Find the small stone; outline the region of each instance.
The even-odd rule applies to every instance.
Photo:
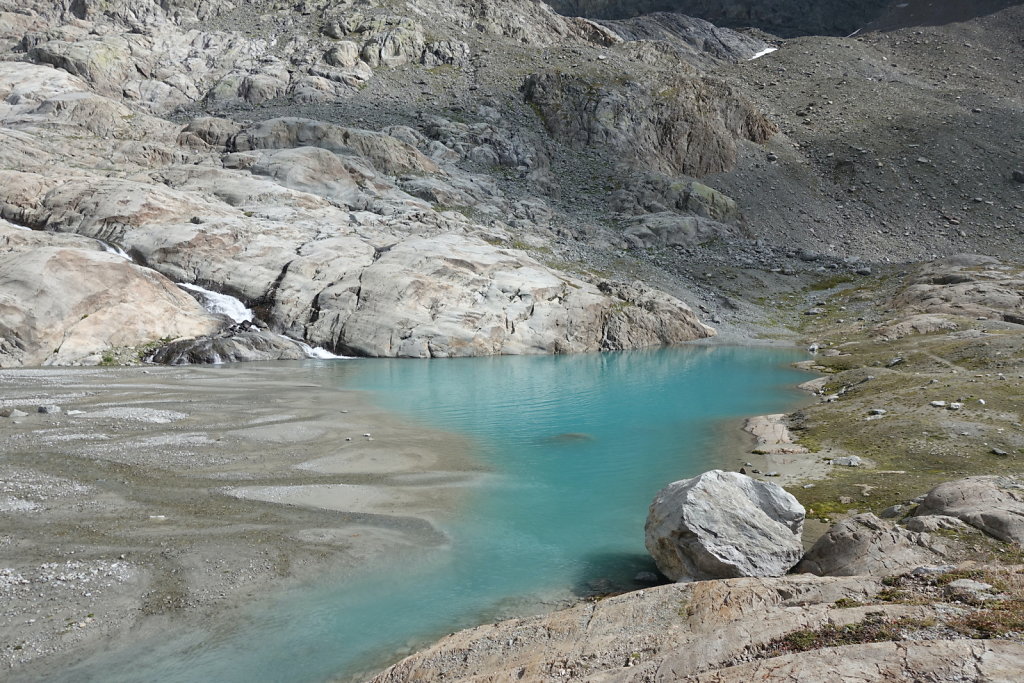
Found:
[[[930,404],[933,407],[943,408],[947,406],[947,403],[944,401],[939,400],[935,401],[931,401]]]
[[[967,593],[979,598],[987,597],[987,593],[992,589],[992,585],[986,583],[964,578],[953,581],[946,585],[945,591],[947,596],[955,597],[959,594]]]
[[[843,456],[845,457],[836,458],[831,461],[831,464],[837,466],[858,467],[863,465],[863,460],[858,456]]]
[[[868,267],[861,267],[863,268],[859,268],[854,272],[858,275],[865,276],[870,276],[872,273],[872,269]]]
[[[916,568],[911,571],[911,575],[918,576],[941,574],[949,572],[956,568],[952,565],[943,565],[939,566],[921,566]]]
[[[6,408],[0,409],[0,417],[15,418],[26,417],[27,413],[24,412],[17,409],[8,407]]]
[[[766,156],[767,161],[770,162],[774,162],[778,161],[779,158],[777,154],[769,152]]]
[[[904,359],[901,357],[895,357],[889,361],[886,365],[886,367],[893,367],[904,363]]]
[[[884,509],[879,515],[883,518],[897,518],[901,516],[906,507],[905,505],[897,504]]]
[[[887,414],[887,410],[880,408],[874,408],[869,410],[869,414],[872,415],[882,416]]]
[[[802,487],[805,489],[808,489],[816,487],[815,486],[815,484],[811,483],[810,484],[806,484]]]
[[[38,412],[44,414],[58,414],[62,412],[60,407],[55,405],[40,405],[37,409]]]
[[[994,447],[991,449],[991,453],[996,455],[999,456],[1006,456],[1010,454],[1007,451]]]
[[[1012,179],[1016,182],[1020,183],[1024,183],[1024,170],[1014,170],[1012,173]]]
[[[963,408],[965,404],[958,402],[954,402],[947,405],[947,410],[955,411]]]

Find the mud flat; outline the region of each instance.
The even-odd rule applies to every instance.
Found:
[[[113,643],[150,636],[167,627],[219,618],[265,592],[330,572],[340,573],[448,542],[434,523],[450,514],[463,491],[483,472],[468,457],[468,444],[460,438],[398,420],[368,402],[365,394],[328,389],[317,382],[316,367],[277,363],[225,368],[32,369],[0,371],[0,428],[0,668],[4,678],[39,679]]]

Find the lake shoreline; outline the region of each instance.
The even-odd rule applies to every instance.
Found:
[[[469,455],[469,446],[459,437],[402,421],[372,405],[363,393],[320,387],[308,370],[249,364],[226,368],[188,367],[25,369],[0,371],[1,404],[28,414],[2,419],[4,450],[0,504],[6,527],[0,538],[0,590],[8,607],[0,624],[0,666],[11,681],[60,677],[89,655],[159,638],[168,629],[201,628],[265,596],[328,574],[346,574],[407,555],[410,549],[440,547],[448,540],[434,522],[452,515],[468,481],[485,474]],[[433,473],[434,482],[399,485],[407,472]],[[282,499],[253,494],[261,486],[272,488]],[[37,406],[57,406],[60,412],[40,413]]]
[[[7,672],[13,680],[73,680],[87,651],[89,667],[164,639],[167,632],[200,631],[245,618],[246,609],[296,588],[345,577],[449,542],[439,524],[459,513],[461,496],[489,473],[464,437],[426,427],[396,412],[375,407],[367,393],[325,387],[309,366],[252,363],[224,367],[48,368],[0,371],[5,394],[2,404],[30,414],[3,422],[5,440],[17,447],[3,465],[8,480],[35,476],[44,497],[46,486],[73,490],[18,516],[2,557],[13,578],[3,587],[13,606],[0,628]],[[63,569],[78,561],[82,575],[102,574],[100,582],[50,581],[41,566]],[[513,606],[518,613],[554,610],[571,604],[570,595],[552,598]],[[44,523],[52,532],[31,543],[22,539]],[[60,413],[31,413],[36,405],[60,405]],[[31,495],[14,492],[13,497],[31,503]],[[55,542],[54,535],[75,539],[71,544]],[[496,618],[513,614],[496,605]],[[734,422],[729,431],[745,440]],[[425,473],[432,481],[410,481]]]

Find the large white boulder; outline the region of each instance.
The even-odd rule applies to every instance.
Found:
[[[673,581],[760,576],[782,576],[799,561],[802,553],[801,534],[806,511],[795,498],[776,484],[755,480],[742,474],[713,470],[691,479],[674,482],[658,493],[651,506],[645,527],[647,548],[662,573]]]

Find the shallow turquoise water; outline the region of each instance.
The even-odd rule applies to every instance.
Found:
[[[688,347],[652,351],[553,357],[508,357],[455,360],[389,360],[314,362],[319,378],[345,388],[368,390],[380,405],[431,426],[470,436],[479,459],[494,473],[468,497],[464,512],[444,528],[452,543],[399,566],[378,568],[368,575],[297,590],[254,607],[243,619],[214,631],[177,635],[139,651],[115,653],[70,672],[67,680],[142,681],[321,681],[348,676],[394,659],[396,649],[497,617],[541,600],[616,588],[634,588],[633,575],[653,567],[643,547],[643,525],[649,501],[664,484],[717,466],[722,456],[715,429],[723,419],[788,410],[800,399],[793,386],[806,377],[787,366],[801,355],[794,351],[762,348]]]

